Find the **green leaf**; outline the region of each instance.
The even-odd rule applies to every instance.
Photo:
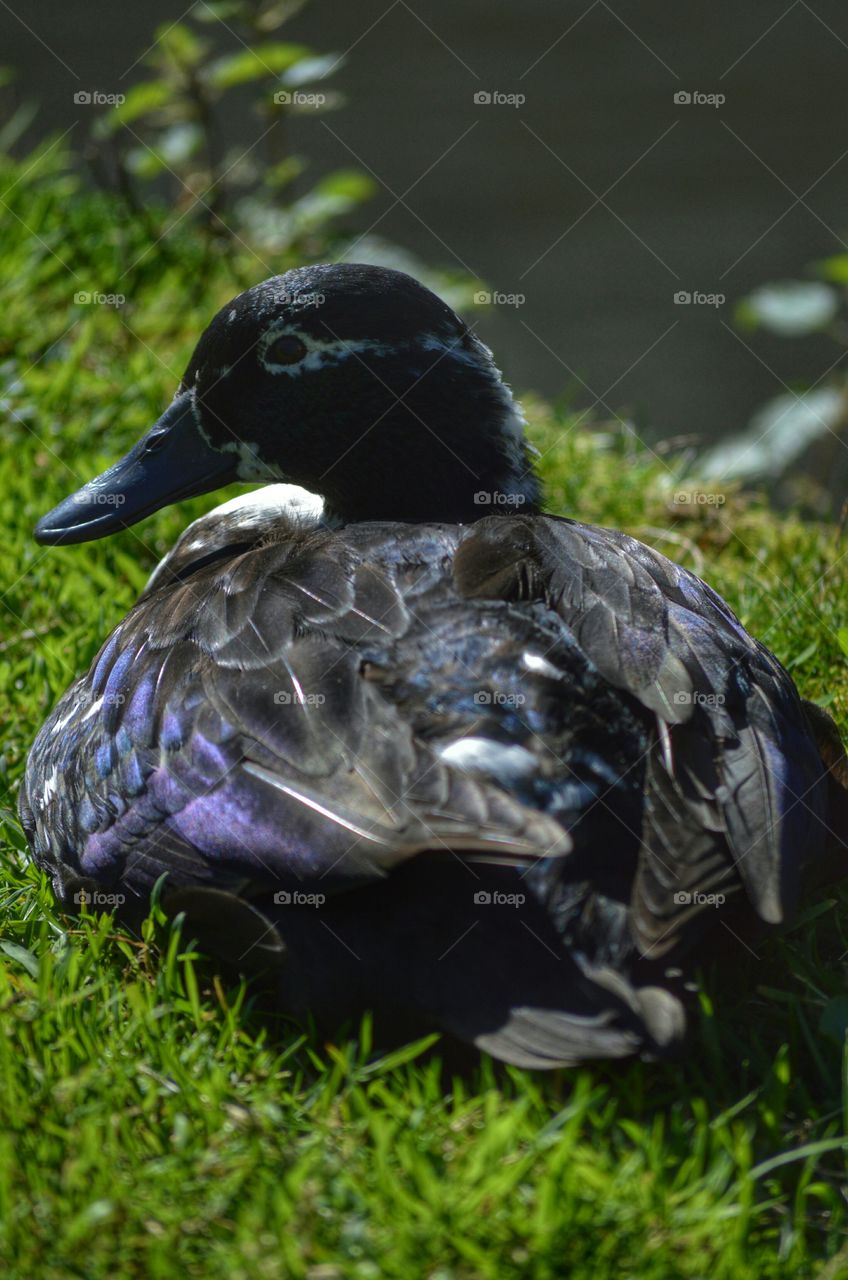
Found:
[[[165,80],[153,79],[134,86],[126,93],[125,101],[111,110],[105,118],[109,126],[113,130],[119,126],[127,124],[165,106],[172,98],[173,90]]]
[[[787,661],[786,666],[788,671],[801,666],[808,661],[817,652],[819,645],[819,638],[817,637],[799,653]]]
[[[843,1137],[822,1140],[806,1144],[793,1150],[786,1151],[762,1162],[750,1170],[749,1176],[752,1181],[760,1178],[780,1167],[803,1160],[809,1159],[836,1150],[844,1150],[848,1144],[848,1138]]]
[[[275,30],[305,7],[307,0],[280,0],[275,4],[271,4],[258,13],[255,19],[256,27],[264,32],[270,32]]]
[[[362,1077],[369,1078],[395,1071],[399,1067],[413,1061],[424,1054],[436,1043],[441,1039],[441,1033],[431,1033],[424,1037],[390,1052],[377,1060],[366,1065],[361,1072]]]
[[[760,327],[780,336],[789,337],[803,336],[823,329],[833,320],[839,309],[839,296],[833,288],[819,281],[784,281],[762,286],[743,301],[736,315],[744,327]]]
[[[37,980],[39,976],[40,966],[38,958],[33,953],[17,943],[3,940],[0,944],[0,949],[23,966],[32,978]]]
[[[843,653],[848,658],[848,628],[840,628],[837,632],[837,638]]]
[[[197,66],[205,55],[208,45],[194,34],[189,27],[181,23],[164,24],[157,29],[154,53],[161,52],[167,59],[181,68]]]
[[[0,129],[0,153],[6,153],[15,145],[28,128],[36,116],[38,109],[37,103],[30,101],[23,101],[5,121]]]
[[[848,252],[832,256],[817,263],[816,267],[822,277],[834,283],[842,285],[848,285]]]
[[[179,170],[200,148],[203,138],[202,130],[198,125],[179,123],[160,133],[156,145],[135,147],[128,153],[127,162],[130,171],[140,177],[150,179],[166,169]]]
[[[280,77],[280,82],[286,86],[293,88],[324,79],[335,72],[345,61],[344,55],[330,53],[322,55],[315,55],[303,57],[283,73]]]
[[[206,78],[213,87],[221,90],[266,77],[275,77],[308,55],[309,51],[305,46],[288,43],[267,43],[224,56],[211,64],[206,72]]]
[[[769,401],[758,410],[745,431],[721,440],[700,459],[698,466],[699,479],[729,479],[746,481],[776,478],[787,473],[816,441],[838,431],[846,410],[844,392],[836,386],[822,385],[800,395],[783,393]]]
[[[298,157],[290,156],[265,170],[263,177],[265,185],[270,189],[279,190],[283,188],[303,172],[305,167],[304,162]]]
[[[142,146],[132,148],[127,154],[126,161],[128,171],[139,178],[150,179],[163,172],[167,166],[164,158],[155,148]]]
[[[313,189],[313,194],[318,196],[336,198],[352,203],[356,203],[369,199],[376,189],[376,183],[369,177],[359,171],[343,169],[335,171],[320,180]]]

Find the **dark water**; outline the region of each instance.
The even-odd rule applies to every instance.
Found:
[[[317,0],[289,25],[285,37],[350,54],[335,80],[351,101],[342,113],[296,121],[294,143],[312,157],[315,173],[349,164],[372,170],[381,192],[358,216],[362,231],[370,226],[438,265],[470,269],[505,294],[524,294],[523,305],[488,308],[480,326],[515,385],[557,395],[570,388],[577,404],[633,410],[649,439],[692,432],[711,439],[738,430],[759,403],[782,389],[781,382],[815,381],[839,354],[826,340],[785,341],[756,336],[749,351],[732,331],[732,304],[758,283],[802,273],[812,259],[848,250],[848,6],[835,0],[658,2],[451,0],[339,3]],[[180,18],[184,5],[152,0],[144,6],[15,2],[16,14],[0,8],[1,61],[24,68],[26,84],[44,101],[38,128],[64,127],[85,115],[72,99],[78,88],[117,92],[140,74],[129,66],[147,45],[157,22]],[[724,306],[674,304],[680,290],[726,295]],[[724,105],[674,103],[680,92],[725,95]],[[480,92],[526,96],[523,105],[474,103]],[[248,113],[233,125],[246,147],[258,130]]]

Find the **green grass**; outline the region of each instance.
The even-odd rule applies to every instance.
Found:
[[[187,520],[217,498],[161,513],[136,530],[92,547],[44,550],[30,538],[33,521],[71,488],[120,454],[166,403],[195,338],[215,307],[266,272],[248,254],[175,236],[122,277],[151,236],[103,198],[84,195],[53,155],[31,170],[0,164],[0,192],[7,204],[0,241],[0,398],[3,402],[0,679],[4,848],[0,927],[0,1262],[9,1277],[363,1278],[583,1277],[587,1279],[846,1277],[846,949],[845,895],[812,903],[785,936],[760,941],[705,975],[685,1058],[677,1064],[630,1064],[540,1077],[482,1062],[459,1076],[447,1065],[439,1043],[380,1058],[366,1026],[329,1044],[307,1030],[260,1016],[253,991],[218,977],[180,934],[150,920],[140,940],[104,918],[73,920],[58,913],[45,880],[26,861],[14,800],[28,744],[49,707],[127,609],[153,563]],[[827,702],[846,728],[846,546],[831,527],[803,523],[728,492],[723,507],[674,505],[680,462],[654,456],[619,432],[589,431],[536,403],[530,412],[552,509],[627,528],[704,573],[792,670],[804,694]],[[81,288],[128,294],[124,310],[75,306],[72,295]]]

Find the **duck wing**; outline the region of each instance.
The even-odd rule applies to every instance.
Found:
[[[164,871],[173,885],[210,884],[244,893],[265,885],[331,892],[383,876],[398,863],[425,850],[511,861],[563,854],[570,842],[560,823],[488,781],[451,766],[418,739],[377,683],[362,677],[363,652],[383,646],[409,629],[411,616],[397,581],[327,531],[291,530],[287,538],[206,565],[145,595],[111,636],[86,676],[70,688],[33,744],[20,809],[37,861],[51,871],[57,890],[66,900],[83,879],[144,898]]]
[[[554,517],[480,520],[456,555],[455,580],[465,598],[544,599],[558,615],[603,677],[654,714],[656,729],[648,760],[640,865],[633,895],[633,925],[642,943],[656,955],[675,944],[683,925],[698,911],[697,894],[724,893],[741,884],[759,915],[767,922],[778,923],[794,903],[800,866],[819,857],[824,844],[826,791],[825,770],[792,680],[774,657],[747,633],[724,601],[701,579],[626,534]]]

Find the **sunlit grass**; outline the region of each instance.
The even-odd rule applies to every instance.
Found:
[[[835,895],[811,905],[783,938],[763,940],[707,975],[684,1060],[593,1068],[542,1078],[482,1061],[460,1077],[447,1068],[438,1043],[381,1058],[366,1026],[332,1045],[284,1020],[270,1021],[254,1008],[255,992],[217,976],[180,935],[150,923],[140,939],[104,919],[70,920],[57,912],[46,882],[26,861],[13,807],[26,749],[48,708],[129,606],[154,562],[188,519],[218,498],[161,513],[130,533],[91,546],[45,550],[30,537],[37,515],[124,450],[166,403],[198,333],[214,309],[252,278],[249,260],[213,256],[200,275],[194,244],[137,279],[122,311],[75,306],[73,289],[112,291],[142,239],[101,199],[82,198],[69,177],[36,169],[6,197],[36,236],[7,214],[0,243],[3,317],[0,363],[3,424],[0,677],[5,843],[0,911],[0,1252],[8,1276],[261,1278],[408,1277],[723,1278],[847,1276],[843,1046],[847,929]],[[848,728],[848,681],[838,633],[847,626],[846,545],[831,527],[805,524],[727,491],[723,505],[677,504],[679,462],[654,456],[624,435],[588,431],[536,404],[530,410],[552,510],[626,528],[703,573],[788,666],[806,695],[826,702]],[[53,254],[69,262],[80,280],[72,284]],[[21,176],[7,165],[2,187]]]

